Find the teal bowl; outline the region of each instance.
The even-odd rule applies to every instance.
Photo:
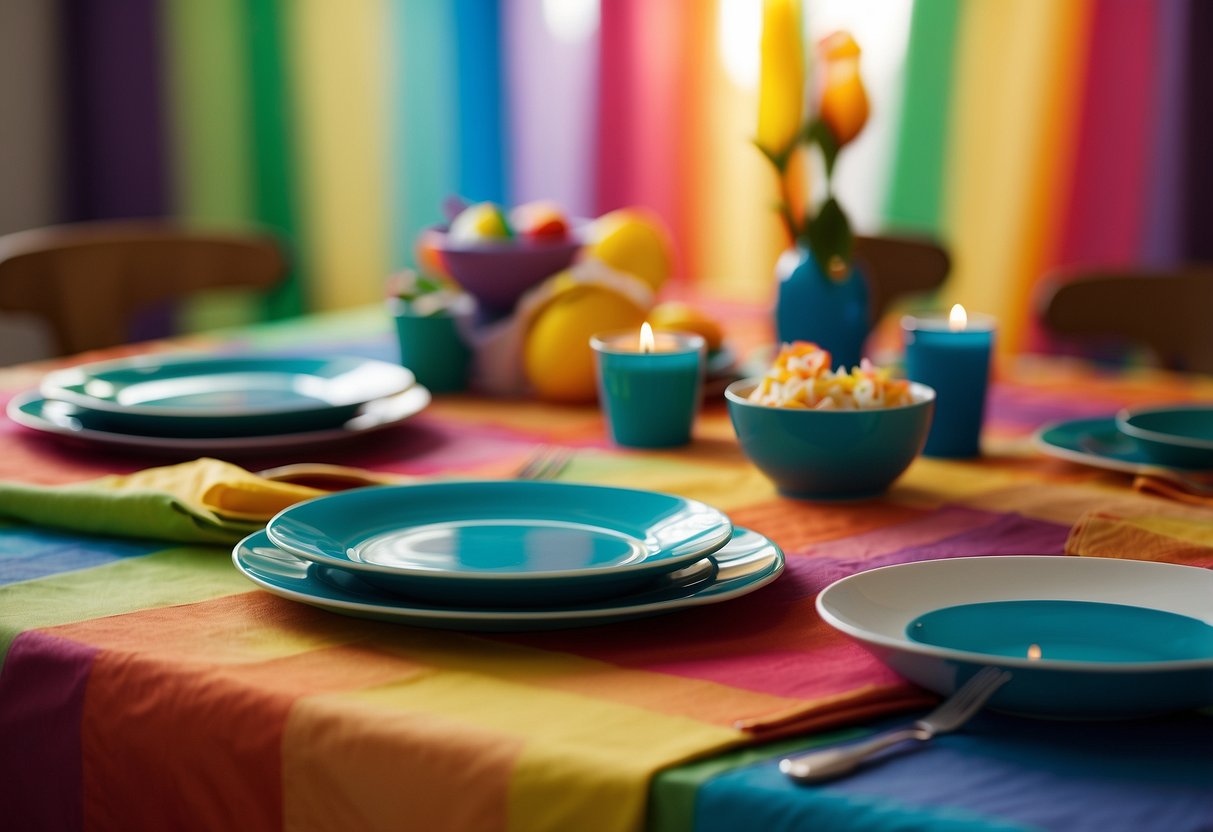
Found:
[[[917,382],[910,387],[915,403],[899,407],[866,410],[840,411],[778,408],[749,402],[748,397],[760,379],[750,378],[734,382],[724,391],[734,430],[744,453],[775,485],[780,493],[789,497],[816,500],[848,500],[881,495],[908,467],[924,446],[934,411],[935,390]]]
[[[1194,469],[1213,469],[1213,406],[1203,403],[1126,409],[1117,414],[1116,423],[1119,430],[1136,441],[1140,449],[1152,462],[1162,465]]]

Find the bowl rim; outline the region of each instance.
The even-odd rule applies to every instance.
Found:
[[[748,392],[762,380],[763,376],[752,376],[729,383],[724,392],[725,398],[732,404],[754,408],[787,413],[809,413],[843,415],[862,413],[876,413],[901,411],[919,408],[934,401],[937,395],[934,388],[919,382],[911,382],[911,393],[915,400],[910,403],[902,405],[851,410],[841,409],[788,408],[751,402],[739,392],[745,388]]]
[[[1124,408],[1116,413],[1115,422],[1118,430],[1133,438],[1170,446],[1205,451],[1213,451],[1213,441],[1194,437],[1154,430],[1136,425],[1133,420],[1141,416],[1147,416],[1166,412],[1200,410],[1213,415],[1213,405],[1195,402],[1167,405],[1156,405]]]
[[[442,253],[471,254],[486,254],[550,252],[570,250],[576,251],[589,243],[589,229],[593,219],[568,217],[569,233],[564,239],[552,240],[528,238],[515,235],[503,240],[495,240],[462,244],[448,244],[448,230],[451,223],[437,223],[425,227],[423,231],[437,235],[434,245],[434,249]]]

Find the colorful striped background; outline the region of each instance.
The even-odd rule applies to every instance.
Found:
[[[583,216],[636,203],[663,215],[677,239],[681,276],[727,296],[764,300],[773,293],[772,266],[783,241],[768,206],[775,191],[770,173],[749,143],[756,112],[760,0],[352,0],[129,0],[101,5],[85,0],[8,0],[0,10],[0,99],[6,114],[0,173],[0,232],[58,221],[127,216],[174,216],[198,223],[260,222],[282,232],[297,252],[294,280],[262,309],[216,301],[190,310],[190,325],[361,304],[379,298],[387,272],[411,261],[410,242],[419,228],[440,218],[440,202],[448,193],[509,203],[552,197]],[[1205,152],[1213,125],[1206,102],[1213,73],[1213,13],[1198,0],[1016,0],[805,0],[810,38],[847,26],[865,49],[864,70],[874,105],[872,122],[840,164],[838,189],[861,231],[914,230],[939,235],[953,250],[956,269],[940,300],[999,312],[1005,349],[1048,347],[1032,318],[1033,293],[1047,269],[1067,264],[1165,264],[1210,257],[1208,186],[1213,185],[1213,159]]]

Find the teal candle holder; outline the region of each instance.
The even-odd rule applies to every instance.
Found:
[[[472,323],[474,305],[469,298],[451,308],[422,315],[410,303],[394,298],[389,300],[389,308],[394,318],[401,363],[415,374],[417,381],[434,393],[459,392],[467,389],[472,361],[472,350],[465,335]]]
[[[705,340],[694,333],[662,332],[655,333],[652,351],[641,351],[639,330],[594,335],[589,341],[595,354],[599,400],[612,441],[621,446],[644,448],[676,447],[690,442],[694,419],[701,401],[705,366]]]
[[[945,314],[919,316],[908,315],[902,318],[905,349],[905,368],[907,379],[931,386],[936,392],[935,412],[923,451],[926,456],[949,458],[972,458],[980,455],[980,438],[983,422],[995,325],[994,317],[986,315],[971,315],[962,327],[952,325]]]

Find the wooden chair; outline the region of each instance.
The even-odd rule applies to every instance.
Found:
[[[942,247],[930,240],[905,237],[877,236],[857,236],[855,242],[855,257],[868,275],[871,324],[876,325],[894,300],[907,295],[932,291],[942,286],[950,270],[950,258]]]
[[[47,322],[59,354],[64,355],[120,344],[130,340],[130,321],[143,309],[205,290],[234,286],[266,291],[284,278],[287,266],[282,249],[273,237],[260,232],[230,233],[197,230],[151,220],[70,224],[18,232],[0,237],[0,311],[31,313]]]
[[[1194,267],[1169,272],[1117,271],[1110,270],[1056,273],[1046,277],[1042,297],[1042,316],[1045,326],[1053,333],[1068,337],[1141,346],[1150,349],[1164,368],[1213,374],[1213,267]]]

